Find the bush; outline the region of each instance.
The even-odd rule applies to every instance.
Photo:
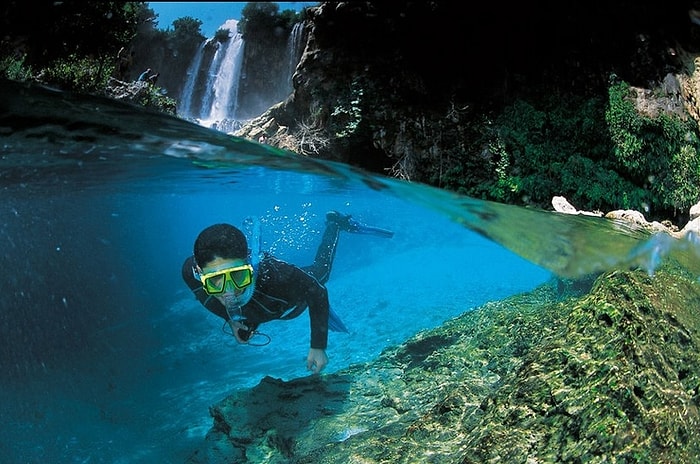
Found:
[[[479,154],[466,157],[448,171],[448,187],[470,195],[507,203],[526,204],[548,208],[554,195],[564,195],[579,209],[608,211],[619,208],[640,210],[653,219],[666,219],[675,217],[700,199],[700,142],[695,121],[664,112],[653,118],[639,114],[631,97],[629,84],[614,81],[609,88],[608,99],[558,95],[533,102],[518,100],[503,109],[493,122],[482,126],[482,136],[472,147],[482,147]],[[474,168],[482,171],[482,181],[475,183]]]
[[[39,80],[50,85],[56,86],[62,89],[86,93],[102,93],[107,86],[110,78],[114,72],[114,65],[102,63],[90,57],[79,57],[71,54],[69,57],[56,60],[49,66],[43,70],[38,77]]]
[[[488,190],[490,198],[499,201],[530,204],[548,208],[554,195],[565,195],[580,208],[591,209],[608,209],[617,198],[616,192],[607,192],[599,183],[604,182],[609,188],[615,175],[606,164],[606,158],[611,148],[605,135],[604,116],[604,103],[601,99],[559,95],[544,100],[537,105],[523,100],[518,100],[504,109],[494,121],[489,144],[495,157],[493,182]],[[598,175],[599,171],[606,174]]]
[[[700,199],[700,141],[698,137],[696,122],[671,113],[661,113],[654,118],[638,113],[631,98],[630,86],[624,82],[614,82],[609,88],[609,105],[606,114],[610,137],[614,145],[613,156],[620,172],[625,174],[636,185],[647,190],[652,211],[674,215],[679,211],[685,211]]]
[[[8,56],[3,58],[0,62],[0,77],[17,81],[24,81],[30,79],[32,74],[32,69],[24,63],[25,58],[24,54],[20,57]]]
[[[220,28],[222,29],[218,29],[215,33],[214,38],[217,42],[224,43],[230,40],[231,35],[231,31],[230,30],[225,28]]]
[[[158,110],[167,114],[176,115],[176,110],[177,102],[163,93],[163,89],[159,87],[148,84],[145,87],[145,92],[141,93],[137,101],[142,106]]]

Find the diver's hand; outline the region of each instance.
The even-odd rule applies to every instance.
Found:
[[[328,359],[324,349],[318,349],[310,348],[307,358],[307,369],[312,371],[314,373],[319,373],[327,365]]]
[[[248,326],[239,321],[229,320],[229,324],[231,328],[232,332],[238,343],[243,344],[247,344],[249,340],[241,338],[239,333],[239,329],[246,331],[250,331],[249,330]]]

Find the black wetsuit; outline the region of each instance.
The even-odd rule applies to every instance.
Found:
[[[242,322],[251,330],[255,330],[259,324],[276,319],[290,319],[299,315],[308,307],[310,316],[311,334],[311,348],[325,349],[327,344],[329,309],[329,302],[325,283],[329,277],[340,230],[336,224],[331,223],[327,226],[313,264],[304,269],[277,259],[266,252],[258,265],[254,292],[250,301],[241,308],[243,318]],[[193,276],[194,257],[185,259],[182,269],[183,279],[203,306],[216,315],[228,321],[230,317],[224,305],[216,298],[207,294],[204,290],[201,282]]]

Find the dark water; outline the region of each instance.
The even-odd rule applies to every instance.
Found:
[[[0,383],[0,455],[5,462],[184,462],[211,425],[207,408],[234,389],[251,387],[266,375],[287,379],[308,375],[303,364],[308,346],[308,316],[262,326],[272,342],[264,347],[239,346],[221,330],[221,321],[199,306],[180,279],[180,267],[200,229],[218,221],[240,225],[248,215],[261,218],[263,247],[279,257],[302,265],[311,262],[327,210],[341,210],[367,223],[395,231],[393,239],[345,234],[341,240],[328,288],[332,305],[351,333],[330,335],[328,373],[373,358],[384,348],[483,303],[528,290],[558,274],[569,278],[633,263],[651,267],[664,252],[680,258],[691,268],[698,265],[697,244],[649,241],[647,236],[626,226],[594,218],[564,216],[478,201],[422,186],[372,176],[345,166],[304,158],[125,105],[4,82],[1,86],[0,147],[0,238],[3,242],[0,317],[0,365],[4,374]]]

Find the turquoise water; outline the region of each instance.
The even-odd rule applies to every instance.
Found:
[[[2,281],[0,364],[5,374],[0,382],[1,455],[9,462],[121,463],[183,462],[203,439],[212,422],[207,409],[235,389],[254,387],[264,376],[288,379],[304,376],[309,333],[307,314],[291,321],[274,321],[259,328],[272,339],[266,347],[241,346],[222,330],[222,321],[199,305],[181,280],[180,269],[199,230],[215,222],[241,223],[247,215],[261,218],[263,248],[290,262],[303,265],[312,261],[327,210],[339,210],[369,224],[395,231],[393,239],[343,233],[328,286],[331,304],[349,329],[349,333],[330,333],[328,373],[371,359],[387,347],[486,302],[528,290],[552,278],[552,272],[568,276],[625,263],[631,251],[648,242],[639,231],[586,218],[567,217],[476,201],[417,185],[380,178],[343,166],[294,156],[129,106],[4,83],[2,87],[0,182],[0,235],[5,244],[0,260],[7,276]]]

